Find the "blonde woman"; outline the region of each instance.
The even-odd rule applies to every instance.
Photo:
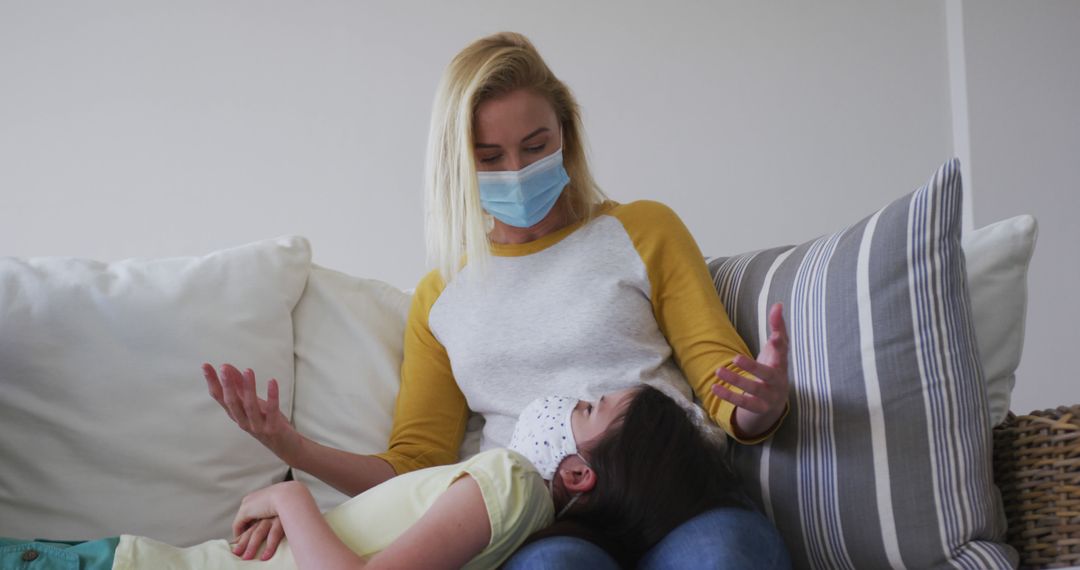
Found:
[[[733,328],[714,290],[698,246],[674,211],[655,201],[621,204],[607,198],[591,176],[586,159],[579,108],[569,89],[552,73],[531,43],[521,34],[500,33],[472,42],[451,61],[438,87],[432,114],[427,157],[425,223],[429,260],[436,267],[418,283],[408,318],[400,389],[388,451],[365,457],[321,446],[297,434],[278,411],[256,398],[253,374],[243,379],[235,370],[207,381],[221,385],[219,401],[237,423],[289,463],[352,495],[402,473],[457,461],[470,410],[484,417],[480,450],[506,447],[519,413],[532,399],[554,392],[585,400],[645,382],[679,395],[686,406],[696,394],[709,417],[729,435],[744,444],[759,443],[774,432],[788,411],[787,339],[780,305],[769,310],[770,337],[755,361]],[[642,567],[774,567],[787,559],[777,532],[763,516],[738,509],[713,509],[676,528],[645,554]],[[509,560],[507,568],[614,567],[615,561],[599,547],[582,539],[563,536],[536,540]],[[264,520],[254,542],[280,540],[280,527]]]

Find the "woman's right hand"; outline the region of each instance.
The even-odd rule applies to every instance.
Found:
[[[265,401],[257,396],[256,389],[256,381],[253,369],[245,369],[243,373],[230,364],[222,364],[220,377],[212,364],[204,363],[202,369],[211,395],[222,407],[233,421],[242,429],[254,437],[287,463],[291,465],[302,439],[279,409],[278,383],[275,379],[271,379],[268,386],[268,397]]]

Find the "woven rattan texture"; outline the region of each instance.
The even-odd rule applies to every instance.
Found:
[[[1010,413],[1006,421],[994,429],[994,469],[996,482],[1001,491],[1008,523],[1007,541],[1021,553],[1021,568],[1059,568],[1080,565],[1080,404],[1018,416]]]

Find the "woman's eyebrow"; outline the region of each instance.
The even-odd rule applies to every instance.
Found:
[[[550,131],[550,129],[546,127],[540,127],[521,139],[521,142],[524,142],[533,137],[543,132]],[[500,148],[500,145],[495,144],[481,143],[476,143],[474,148]]]
[[[520,142],[524,142],[533,137],[539,134],[551,130],[546,127],[540,127],[523,138]]]

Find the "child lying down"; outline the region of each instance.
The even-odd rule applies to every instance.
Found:
[[[699,431],[684,409],[657,389],[644,385],[605,395],[596,403],[561,397],[538,398],[522,411],[508,448],[490,449],[457,464],[427,468],[397,476],[321,514],[307,487],[294,481],[276,484],[245,496],[234,521],[233,532],[245,543],[252,535],[244,532],[261,519],[278,517],[286,535],[268,560],[245,560],[233,553],[240,544],[219,538],[189,547],[176,547],[146,537],[129,534],[86,542],[31,541],[0,539],[0,568],[19,567],[36,559],[38,568],[123,569],[203,569],[207,568],[314,569],[341,568],[495,568],[522,545],[542,537],[569,534],[597,542],[623,564],[631,564],[677,525],[713,507],[747,505],[714,442]],[[620,509],[620,502],[629,495],[651,502],[647,509]],[[672,491],[686,486],[697,487],[693,493]]]

